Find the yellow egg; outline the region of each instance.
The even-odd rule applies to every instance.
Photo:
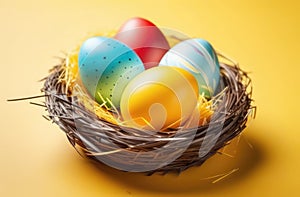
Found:
[[[125,125],[128,126],[140,129],[153,130],[163,130],[170,127],[175,128],[181,125],[190,117],[197,105],[198,93],[198,87],[197,82],[193,75],[183,69],[174,67],[154,67],[143,72],[130,81],[126,87],[122,95],[120,105],[121,114]]]

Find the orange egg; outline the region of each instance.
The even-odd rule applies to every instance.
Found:
[[[183,69],[174,67],[154,67],[143,72],[130,81],[122,94],[120,106],[121,113],[125,125],[139,129],[154,130],[163,130],[170,127],[174,128],[179,126],[190,117],[197,105],[198,93],[198,87],[197,82],[193,75]]]

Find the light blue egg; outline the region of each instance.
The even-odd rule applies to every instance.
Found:
[[[81,80],[91,96],[93,96],[98,103],[102,104],[103,102],[102,98],[111,100],[115,107],[119,107],[120,103],[120,99],[124,89],[130,80],[140,73],[144,71],[144,67],[142,62],[136,53],[126,45],[112,38],[100,37],[92,37],[85,41],[81,46],[78,59],[79,63],[79,68]],[[108,102],[106,106],[111,107],[111,106]]]
[[[196,79],[198,83],[200,94],[204,93],[205,97],[210,97],[214,94],[219,83],[220,75],[220,68],[218,58],[211,44],[207,41],[199,38],[185,40],[179,43],[170,49],[163,57],[160,62],[159,66],[174,66],[182,68],[188,71],[193,74]]]

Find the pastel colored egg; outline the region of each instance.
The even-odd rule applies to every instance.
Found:
[[[83,84],[91,95],[98,103],[103,104],[103,98],[106,102],[109,99],[115,107],[119,107],[122,93],[128,82],[145,69],[140,59],[134,51],[124,44],[114,39],[103,37],[92,37],[85,41],[81,46],[78,59],[80,76]],[[105,104],[109,107],[111,107],[109,102]]]
[[[176,45],[169,50],[160,61],[160,66],[174,66],[182,68],[192,73],[197,80],[200,94],[204,94],[205,97],[210,98],[214,94],[217,87],[219,83],[220,73],[220,68],[218,59],[216,54],[211,44],[207,41],[199,38],[189,39],[181,42]]]
[[[152,67],[157,66],[160,60],[163,56],[170,48],[167,40],[163,34],[158,27],[151,22],[145,19],[139,17],[130,19],[123,24],[117,33],[114,38],[124,43],[134,50],[138,55],[141,59],[144,64],[145,68],[148,69]]]
[[[149,130],[163,130],[170,127],[175,128],[181,125],[188,119],[197,105],[198,91],[198,87],[197,82],[193,75],[183,69],[174,67],[154,67],[143,72],[130,81],[122,94],[120,108],[121,114],[126,124],[131,127]]]

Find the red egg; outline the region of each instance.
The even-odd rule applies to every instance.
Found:
[[[138,55],[144,64],[145,70],[150,68],[158,65],[160,61],[163,56],[170,48],[168,42],[163,34],[158,27],[151,22],[145,19],[136,17],[128,20],[121,27],[118,32],[114,37],[116,39],[124,43],[134,50]]]

